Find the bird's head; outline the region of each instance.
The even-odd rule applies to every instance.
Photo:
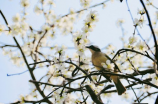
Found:
[[[91,46],[86,46],[86,48],[88,48],[91,52],[92,53],[97,52],[101,52],[101,51],[99,47],[94,45],[89,45]]]

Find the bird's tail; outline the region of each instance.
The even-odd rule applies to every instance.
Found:
[[[119,76],[113,76],[112,78],[115,85],[117,89],[118,95],[123,95],[121,94],[125,93],[126,89],[123,85],[118,77]]]

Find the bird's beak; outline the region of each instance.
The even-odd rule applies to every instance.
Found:
[[[90,48],[90,46],[85,46],[86,48]]]

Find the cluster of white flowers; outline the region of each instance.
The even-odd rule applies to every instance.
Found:
[[[65,93],[62,94],[62,97],[60,94],[62,89],[60,89],[56,91],[53,93],[54,97],[53,95],[54,102],[53,103],[59,104],[63,104],[67,97],[67,94]]]
[[[130,59],[132,63],[136,69],[137,71],[139,67],[143,67],[143,65],[147,64],[144,60],[143,62],[143,57],[140,55],[133,55],[136,56]],[[127,67],[128,67],[128,66],[127,65]]]
[[[49,10],[47,14],[45,14],[46,22],[46,23],[53,24],[55,19],[58,17],[56,16],[54,10]]]
[[[2,51],[3,55],[6,55],[10,57],[11,62],[15,65],[21,67],[19,66],[24,66],[25,65],[22,57],[21,58],[21,54],[19,52],[13,51],[9,49],[6,48],[6,50],[4,47]]]
[[[73,41],[75,45],[75,46],[77,49],[77,53],[81,56],[83,56],[84,55],[85,45],[89,43],[89,40],[87,38],[89,34],[89,31],[90,33],[93,29],[95,25],[93,24],[98,21],[97,15],[96,11],[91,11],[87,16],[86,20],[84,21],[84,25],[82,29],[82,32],[77,32],[73,34]]]
[[[36,48],[34,44],[32,42],[28,42],[27,44],[27,42],[21,47],[22,49],[25,54],[26,55],[30,55],[31,51],[32,52],[34,53]]]
[[[27,31],[29,28],[29,27],[28,23],[26,23],[24,18],[21,18],[19,14],[17,13],[12,19],[14,23],[15,24],[11,25],[11,31],[12,32],[8,33],[14,36],[20,34],[22,35],[20,36],[22,36],[26,35]]]
[[[63,34],[67,34],[71,32],[72,32],[73,28],[73,25],[76,19],[74,18],[76,18],[76,14],[70,14],[70,15],[63,17],[59,17],[55,19],[55,27],[59,28],[62,33]]]
[[[11,60],[13,63],[14,64],[18,66],[24,66],[25,65],[23,61],[23,58],[21,56],[13,55],[12,57],[11,55]]]
[[[135,48],[137,50],[141,51],[141,52],[147,51],[148,49],[146,45],[145,42],[142,41],[140,39],[139,42],[137,42],[138,39],[137,39],[137,37],[134,36],[129,37],[129,45],[127,46],[128,48]],[[136,43],[136,44],[135,43]],[[135,44],[135,45],[134,44]]]
[[[62,103],[67,104],[72,104],[81,103],[80,96],[81,98],[81,94],[78,93],[77,96],[78,96],[76,99],[76,94],[72,93],[74,94],[70,93],[72,94],[66,93],[64,92],[61,97],[60,93],[61,95],[61,90],[63,89],[59,89],[53,93],[52,99],[50,99],[53,103],[58,104],[64,104]]]
[[[67,94],[67,98],[66,99],[65,104],[75,104],[77,99],[75,99],[75,97],[71,94]]]
[[[51,25],[53,24],[53,28],[54,27],[60,30],[63,35],[71,33],[73,29],[73,26],[75,22],[77,16],[76,12],[75,14],[73,9],[70,9],[70,14],[66,15],[61,17],[62,16],[57,16],[54,12],[53,10],[49,10],[48,13],[45,13],[46,22]],[[40,13],[39,9],[37,13]]]
[[[66,76],[64,77],[70,77],[70,73],[71,75],[70,71],[66,70],[65,62],[64,64],[63,62],[65,59],[65,51],[66,47],[64,46],[60,47],[56,46],[55,49],[56,51],[54,55],[58,55],[56,56],[54,56],[52,60],[53,61],[52,64],[54,65],[51,65],[49,71],[48,70],[48,75],[53,75],[53,77],[57,77],[62,74]]]
[[[56,14],[55,13],[52,9],[45,11],[37,5],[36,5],[34,9],[34,12],[38,15],[43,13],[44,11],[44,15],[46,19],[46,24],[47,22],[50,26],[51,27],[55,27],[55,28],[60,30],[60,31],[63,35],[71,33],[73,29],[73,26],[75,22],[77,15],[72,8],[71,10],[70,8],[70,13],[64,16],[59,16]],[[41,1],[47,4],[48,3],[49,5],[50,1],[51,0],[46,0],[48,1]],[[82,13],[77,14],[79,15]]]
[[[89,41],[87,38],[86,34],[79,32],[77,32],[73,34],[73,40],[75,44],[75,47],[78,49],[77,52],[80,56],[83,56],[84,55],[85,47],[85,43],[86,45]]]
[[[93,31],[94,26],[95,27],[94,23],[97,22],[98,22],[98,15],[96,11],[91,11],[87,16],[85,21],[84,22],[84,27],[82,29],[84,33],[87,33]]]
[[[106,52],[105,53],[109,56],[115,54],[114,52],[116,49],[116,47],[114,45],[110,44],[106,47]]]
[[[145,10],[144,9],[140,10],[138,8],[137,14],[140,14],[141,15],[139,19],[135,18],[134,21],[134,25],[135,27],[139,26],[142,27],[145,22],[143,14],[144,15],[145,14]]]
[[[84,84],[84,85],[88,85],[96,92],[94,93],[99,93],[103,87],[105,85],[103,84],[99,84],[101,85],[97,86],[92,82],[91,82],[88,80],[86,80]],[[85,94],[88,95],[88,92],[85,92],[84,96]]]

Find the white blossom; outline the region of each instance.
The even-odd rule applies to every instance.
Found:
[[[98,22],[99,18],[98,20],[98,15],[97,11],[90,11],[90,12],[87,16],[88,20],[90,20],[92,22]]]
[[[136,17],[134,20],[134,24],[135,26],[139,25],[139,21]]]
[[[139,20],[139,26],[142,27],[145,22],[144,17],[145,16],[141,16],[141,18]]]
[[[107,65],[105,63],[101,63],[101,65],[105,68],[107,68]]]
[[[29,0],[21,0],[21,2],[20,2],[23,7],[27,7],[31,4],[29,4]]]
[[[136,44],[136,48],[140,51],[146,51],[147,49],[147,47],[145,43],[141,41],[140,41]]]
[[[66,46],[65,48],[64,44],[62,47],[58,47],[58,46],[54,49],[56,49],[56,53],[54,54],[59,54],[60,56],[61,57],[65,55]]]
[[[42,28],[43,31],[47,31],[51,29],[50,26],[46,25],[43,25]]]
[[[39,15],[40,14],[42,13],[42,10],[37,6],[35,6],[34,12]]]
[[[145,10],[144,9],[140,10],[138,7],[137,12],[137,14],[141,14],[141,15],[145,13]]]
[[[11,26],[12,31],[11,29],[11,34],[14,36],[19,34],[21,31],[20,24],[18,23],[14,24]]]
[[[103,67],[104,68],[109,71],[113,70],[114,68],[114,64],[109,61],[111,60],[107,60],[106,63],[102,62],[101,64]]]
[[[27,97],[26,95],[24,99],[29,101],[33,99],[33,96],[31,95],[27,95]]]
[[[129,36],[129,44],[132,45],[137,41],[137,38],[135,36],[131,36],[130,38]]]
[[[67,96],[65,103],[66,104],[75,104],[76,99],[75,99],[73,95],[68,93]]]
[[[13,19],[13,22],[18,23],[16,22],[20,22],[21,19],[20,14],[17,13],[14,17],[13,15],[12,21]]]
[[[53,0],[45,0],[46,4],[51,5],[55,7],[56,7],[55,2],[54,4]]]
[[[82,6],[85,8],[89,7],[89,6],[91,2],[91,0],[80,0]]]
[[[73,40],[75,44],[75,47],[79,49],[83,49],[85,44],[83,43],[87,42],[83,39],[86,39],[86,34],[79,32],[77,32],[73,34]]]
[[[140,16],[142,17],[138,20],[136,17],[134,20],[134,26],[138,26],[142,27],[145,22],[144,17],[145,16]]]
[[[25,31],[26,31],[30,28],[29,27],[28,23],[24,22],[21,23],[21,28]]]

